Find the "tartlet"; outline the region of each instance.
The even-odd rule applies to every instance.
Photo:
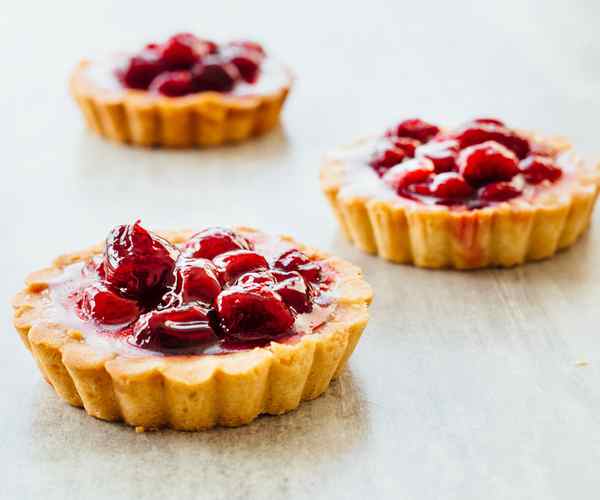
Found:
[[[212,228],[199,232],[150,233],[138,223],[114,227],[105,244],[57,258],[51,267],[31,274],[13,303],[15,327],[47,380],[61,398],[98,419],[126,422],[140,430],[167,427],[182,430],[201,430],[217,425],[236,426],[247,424],[262,413],[280,414],[296,408],[302,400],[317,398],[341,372],[366,326],[372,293],[358,268],[344,261],[298,243],[288,236],[274,237],[250,228]]]
[[[574,155],[566,141],[511,129],[499,120],[482,118],[474,120],[454,130],[445,130],[419,119],[405,120],[379,136],[361,139],[328,155],[321,169],[321,186],[347,239],[364,251],[397,263],[413,264],[420,267],[466,269],[488,267],[510,267],[528,261],[544,259],[573,244],[589,225],[600,182],[598,166],[590,167]]]
[[[292,84],[292,75],[288,69],[266,53],[259,43],[243,40],[234,41],[220,45],[188,33],[178,33],[162,44],[149,44],[141,51],[133,55],[116,54],[104,60],[84,60],[75,68],[70,81],[70,91],[80,108],[89,128],[103,137],[119,142],[143,146],[157,146],[179,148],[219,145],[225,143],[242,141],[269,131],[277,125],[282,107]]]

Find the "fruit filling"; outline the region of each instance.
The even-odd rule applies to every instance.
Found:
[[[334,270],[323,261],[313,259],[287,242],[255,232],[238,233],[228,229],[216,227],[200,231],[183,243],[176,245],[146,229],[138,221],[132,224],[117,226],[108,235],[103,254],[66,268],[63,276],[50,285],[51,294],[76,323],[72,326],[106,342],[116,341],[130,349],[144,352],[148,350],[170,354],[216,354],[267,345],[273,340],[280,342],[292,341],[302,334],[311,333],[325,322],[333,310],[332,289],[336,279]]]
[[[199,92],[210,91],[229,93],[240,83],[253,84],[258,80],[266,54],[261,45],[252,41],[238,40],[223,44],[219,44],[196,36],[190,33],[178,33],[162,44],[152,43],[145,46],[143,50],[129,58],[122,67],[118,67],[115,72],[117,77],[123,86],[130,89],[149,91],[170,97],[180,97]]]
[[[387,130],[372,146],[366,162],[370,167],[398,196],[414,201],[430,204],[444,205],[454,208],[476,209],[518,198],[530,187],[538,186],[543,188],[559,181],[565,173],[557,161],[558,152],[506,126],[502,121],[491,118],[478,118],[454,130],[445,131],[437,126],[418,119],[405,120]]]

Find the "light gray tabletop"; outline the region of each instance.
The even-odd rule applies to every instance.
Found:
[[[508,270],[473,272],[430,271],[392,265],[362,254],[342,240],[318,187],[319,158],[331,147],[410,115],[455,125],[476,115],[500,116],[516,126],[569,136],[586,156],[598,153],[598,117],[600,113],[600,3],[588,1],[439,2],[370,2],[160,2],[14,2],[4,7],[0,22],[3,69],[0,84],[2,172],[0,191],[3,324],[0,388],[0,498],[223,498],[598,499],[600,450],[600,220],[575,248],[549,261]],[[361,265],[376,294],[368,327],[345,375],[322,397],[283,417],[262,417],[248,427],[191,434],[165,431],[140,435],[125,426],[98,421],[60,401],[38,375],[36,367],[11,327],[9,297],[21,287],[24,275],[65,251],[79,249],[103,238],[111,226],[138,218],[153,228],[182,228],[244,223],[275,232],[286,232]],[[279,130],[267,137],[235,147],[186,152],[132,149],[107,143],[87,133],[66,90],[67,75],[79,58],[135,46],[183,29],[219,36],[242,35],[260,38],[295,69],[298,78]]]

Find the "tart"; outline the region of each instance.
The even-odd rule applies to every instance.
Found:
[[[199,430],[217,425],[236,426],[249,423],[261,413],[280,414],[296,408],[302,400],[316,399],[343,370],[367,323],[371,291],[358,268],[342,260],[300,244],[286,236],[274,237],[250,228],[208,228],[198,233],[180,232],[154,234],[137,223],[114,227],[104,244],[57,258],[51,267],[31,274],[26,281],[26,288],[14,298],[14,325],[47,381],[68,404],[84,408],[88,414],[103,420],[123,421],[142,430],[166,427],[183,430]]]
[[[152,43],[136,54],[116,54],[105,59],[82,61],[73,72],[70,83],[70,90],[81,110],[88,127],[98,134],[115,141],[145,146],[184,147],[207,146],[239,141],[267,132],[275,127],[292,82],[290,71],[266,53],[261,45],[253,41],[239,40],[221,44],[199,38],[189,33],[178,33],[161,44]]]
[[[430,268],[455,268],[510,267],[527,261],[544,259],[573,244],[589,225],[599,186],[599,169],[586,164],[574,155],[566,141],[511,129],[498,119],[480,118],[455,129],[445,130],[419,119],[405,120],[378,136],[361,139],[328,155],[321,170],[321,186],[347,239],[364,251],[394,262]]]

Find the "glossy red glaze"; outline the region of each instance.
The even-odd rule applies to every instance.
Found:
[[[247,250],[234,250],[222,254],[216,257],[213,262],[217,269],[222,283],[232,283],[243,274],[253,271],[267,270],[269,265],[265,257],[253,251]]]
[[[253,340],[262,339],[278,335],[291,328],[294,321],[294,316],[279,294],[263,286],[257,285],[250,287],[232,287],[220,294],[217,298],[215,306],[220,331],[226,336],[240,340]]]
[[[457,164],[460,172],[467,181],[474,186],[480,186],[490,182],[501,181],[509,181],[519,173],[518,162],[517,158],[511,150],[494,141],[488,141],[465,149],[458,155]]]
[[[137,319],[141,311],[141,309],[136,301],[122,297],[108,288],[101,282],[97,282],[82,290],[81,294],[77,299],[80,310],[84,316],[91,319],[108,325],[123,324],[129,323]]]
[[[520,196],[523,192],[508,182],[495,182],[485,186],[479,190],[479,197],[481,200],[499,202],[508,200]]]
[[[409,119],[401,122],[397,125],[389,130],[386,135],[390,136],[403,137],[415,139],[421,142],[427,142],[437,135],[440,130],[437,126],[424,121],[420,119]]]
[[[199,258],[211,259],[223,253],[234,250],[243,249],[248,250],[253,248],[250,242],[242,236],[235,233],[229,229],[216,227],[203,230],[196,234],[185,243],[183,250],[183,255]]]
[[[212,341],[216,338],[209,321],[209,309],[201,305],[195,304],[156,311],[152,311],[141,316],[134,326],[131,342],[139,347],[158,350],[165,349],[173,349],[192,346]]]
[[[277,269],[288,271],[296,271],[302,275],[307,282],[317,283],[321,281],[321,270],[320,266],[301,251],[293,249],[285,252],[275,261],[274,266]]]
[[[531,184],[539,184],[544,181],[555,182],[562,177],[562,169],[549,157],[537,155],[532,155],[521,161],[519,167],[526,181]]]
[[[166,240],[148,231],[138,221],[133,224],[118,226],[111,231],[106,241],[106,247],[104,257],[104,268],[107,283],[123,296],[143,300],[151,299],[157,296],[161,296],[168,284],[175,266],[178,250]]]

